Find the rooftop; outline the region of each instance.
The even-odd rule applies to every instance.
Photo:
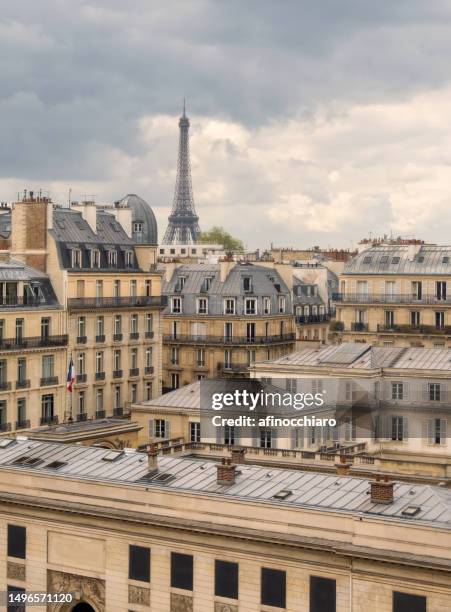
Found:
[[[451,274],[451,246],[426,245],[422,244],[388,244],[382,243],[370,247],[364,250],[347,262],[342,274],[382,274],[386,275],[405,274],[413,274],[418,275],[427,274],[436,275],[434,274],[447,275]]]
[[[168,456],[158,457],[158,471],[149,472],[146,455],[133,450],[116,451],[95,447],[44,442],[25,438],[3,438],[0,442],[0,469],[31,472],[54,477],[66,477],[99,482],[119,483],[125,486],[138,486],[146,489],[153,488],[216,495],[243,500],[302,508],[314,508],[319,510],[378,516],[391,520],[426,523],[431,526],[451,529],[451,491],[438,487],[416,484],[394,483],[394,502],[388,505],[373,503],[369,495],[368,479],[278,468],[271,468],[248,465],[238,465],[235,485],[224,486],[217,484],[217,462],[186,457],[178,458]],[[283,500],[274,497],[282,491],[289,492]],[[416,511],[408,516],[404,513],[412,506]]]

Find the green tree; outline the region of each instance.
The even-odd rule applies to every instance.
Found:
[[[210,229],[210,230],[200,233],[198,240],[200,242],[214,244],[219,244],[223,246],[224,250],[229,251],[237,251],[241,252],[244,251],[244,246],[241,240],[233,237],[229,232],[225,231],[223,227],[215,226]]]

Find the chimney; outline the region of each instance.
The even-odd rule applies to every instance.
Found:
[[[384,504],[389,504],[393,502],[393,491],[394,485],[393,481],[389,481],[388,476],[384,476],[384,481],[378,474],[375,481],[370,482],[371,490],[370,488],[371,500],[373,503]]]
[[[232,464],[231,459],[222,458],[221,463],[217,467],[217,485],[231,485],[235,484],[235,472],[236,466]]]
[[[228,261],[230,260],[220,260],[219,265],[220,278],[220,282],[225,282],[231,270],[236,266],[236,262],[234,260]]]
[[[155,444],[148,444],[146,450],[147,450],[148,462],[148,467],[149,471],[153,471],[158,469],[158,452],[157,445]]]
[[[236,465],[245,463],[245,456],[246,450],[242,448],[232,448],[231,455],[231,459],[232,463]]]
[[[94,201],[84,201],[80,203],[76,203],[72,204],[71,208],[76,211],[81,212],[82,217],[88,224],[93,232],[97,234],[97,207]]]
[[[342,454],[341,453],[339,462],[335,463],[335,466],[337,471],[337,475],[343,476],[348,475],[349,475],[352,464],[351,462],[347,461],[346,455]]]

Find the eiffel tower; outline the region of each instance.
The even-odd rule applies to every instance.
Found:
[[[200,230],[198,223],[199,219],[195,210],[192,188],[189,151],[189,128],[190,124],[185,111],[185,100],[183,106],[183,113],[179,121],[179,127],[180,131],[178,157],[177,173],[172,211],[168,219],[169,222],[163,240],[163,244],[190,244],[195,243],[198,237]]]

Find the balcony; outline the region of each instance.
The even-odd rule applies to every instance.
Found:
[[[16,430],[29,428],[30,426],[30,420],[26,419],[28,420],[22,420],[16,421],[15,426],[15,428]]]
[[[4,381],[0,381],[0,391],[7,391],[11,390],[11,383],[9,382]]]
[[[76,343],[79,344],[86,344],[87,342],[87,336],[85,335],[83,336],[78,336],[76,340]]]
[[[122,417],[123,415],[123,408],[124,407],[120,406],[113,409],[113,417]]]
[[[30,386],[30,381],[31,380],[27,379],[16,380],[16,389],[22,389],[29,388]]]
[[[20,350],[20,351],[28,349],[52,347],[65,347],[68,343],[68,335],[50,335],[48,336],[25,337],[17,338],[0,338],[0,351],[11,350]]]
[[[49,416],[41,417],[40,422],[41,425],[54,425],[58,424],[58,416],[56,415],[53,415]]]
[[[296,315],[296,324],[304,324],[321,323],[330,321],[330,314],[320,314],[316,315]]]
[[[152,331],[146,331],[145,333],[145,337],[146,339],[150,339],[154,338],[154,332]]]
[[[43,386],[48,386],[57,385],[59,381],[58,376],[52,376],[50,377],[42,377],[40,380],[40,385]]]
[[[0,297],[0,308],[18,308],[39,307],[46,306],[48,303],[44,300],[30,296],[21,297],[13,295],[9,296],[4,296]]]
[[[103,371],[98,371],[100,372],[95,372],[95,379],[96,381],[105,380],[105,372]]]
[[[351,331],[358,332],[367,332],[369,331],[369,327],[367,323],[359,322],[352,322],[351,325]]]
[[[364,304],[407,304],[412,306],[419,305],[427,305],[446,306],[451,305],[451,294],[443,298],[436,295],[424,295],[420,296],[409,294],[388,294],[354,293],[333,293],[332,300],[337,303]]]
[[[393,326],[378,325],[376,330],[380,333],[405,334],[430,335],[451,335],[451,326],[438,327],[431,325],[417,325],[419,326],[408,324],[391,325]]]
[[[247,371],[250,366],[246,363],[235,363],[229,364],[231,363],[218,362],[217,366],[217,370],[221,372],[227,373],[243,373]]]
[[[11,431],[11,423],[3,422],[4,423],[0,423],[0,432],[7,432]]]
[[[331,322],[329,330],[331,332],[344,331],[344,322],[335,320]]]
[[[119,370],[114,370],[113,373],[113,378],[122,378],[123,374],[123,372],[120,368]]]
[[[116,341],[122,341],[123,338],[123,334],[121,333],[117,333],[113,334],[113,340]]]
[[[139,332],[131,332],[129,338],[130,336],[130,340],[138,340],[139,338]]]
[[[135,377],[139,376],[139,368],[131,368],[129,371],[129,376],[131,377]]]
[[[95,419],[104,419],[106,415],[105,410],[100,410],[95,412]]]
[[[85,412],[81,413],[78,413],[76,416],[76,421],[78,422],[82,422],[87,420],[87,413]]]
[[[86,383],[87,379],[87,374],[85,373],[81,373],[76,375],[76,382],[79,383]]]
[[[295,333],[247,337],[246,335],[242,336],[227,336],[219,335],[215,336],[211,335],[164,335],[163,339],[165,343],[188,344],[216,344],[221,346],[226,345],[244,345],[271,344],[291,342],[295,342]]]
[[[128,296],[124,297],[106,297],[98,298],[94,297],[78,298],[68,298],[68,310],[71,311],[81,310],[100,309],[138,308],[165,308],[167,305],[167,296]]]
[[[146,375],[153,374],[154,372],[154,367],[152,366],[146,366],[144,370],[144,372]]]
[[[102,335],[97,335],[95,338],[96,343],[104,343],[105,341],[105,336],[104,334]]]

